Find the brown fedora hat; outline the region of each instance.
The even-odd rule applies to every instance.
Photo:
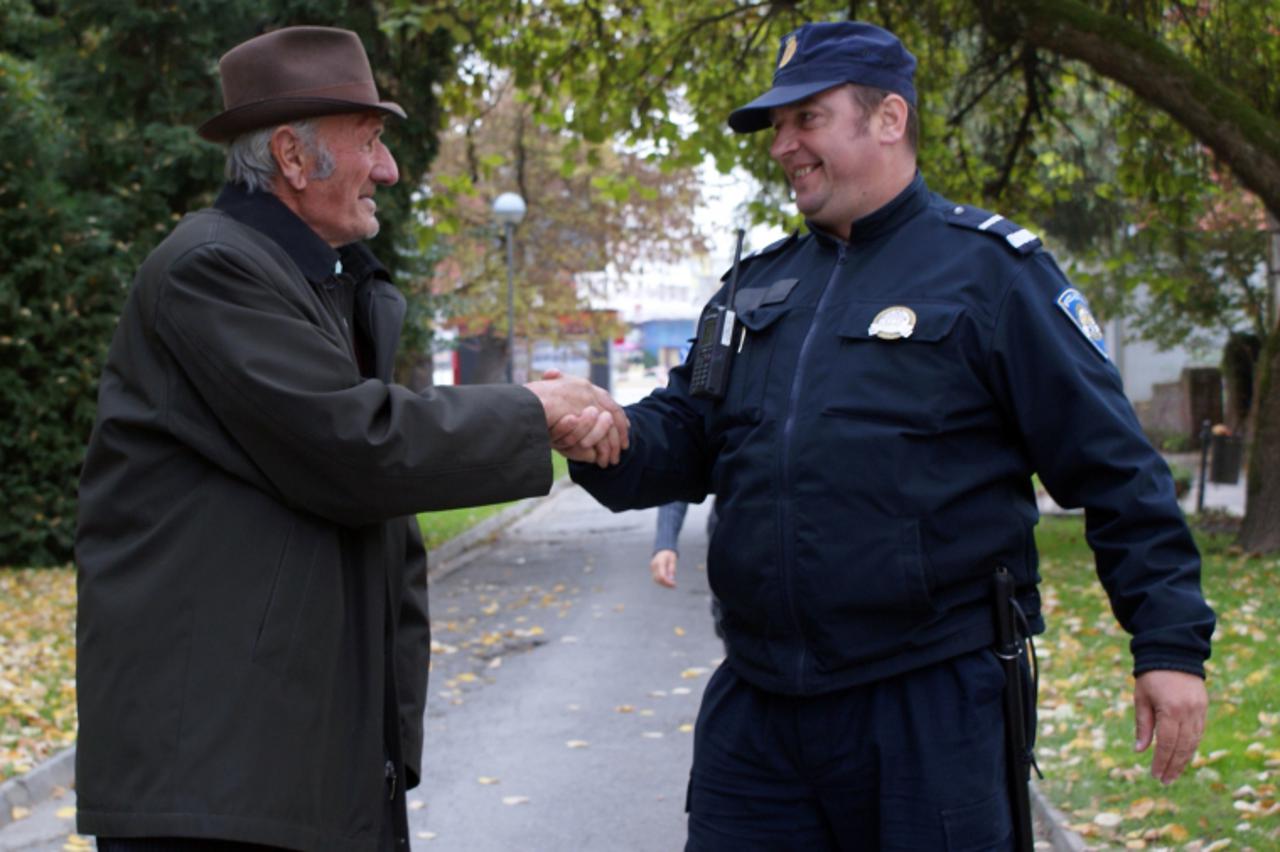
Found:
[[[405,118],[406,112],[394,102],[380,100],[365,49],[356,33],[338,28],[303,26],[280,29],[254,38],[229,50],[219,62],[224,111],[198,127],[199,136],[215,142],[225,142],[245,132],[298,119],[333,114],[377,110]]]

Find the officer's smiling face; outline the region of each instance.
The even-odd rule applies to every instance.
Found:
[[[771,156],[784,168],[794,192],[798,209],[810,222],[828,232],[847,239],[854,220],[873,211],[879,204],[874,202],[873,188],[882,153],[872,131],[875,115],[866,116],[854,99],[849,86],[840,86],[820,93],[800,102],[772,109],[770,116],[775,135],[770,150]]]

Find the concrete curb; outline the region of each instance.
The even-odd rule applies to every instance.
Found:
[[[547,495],[524,499],[506,508],[428,552],[428,581],[433,582],[442,579],[467,564],[478,555],[483,546],[493,541],[503,529],[555,497],[568,488],[573,487],[572,481],[566,476],[555,482]]]
[[[31,808],[50,798],[59,790],[66,790],[74,786],[75,760],[76,748],[72,746],[53,756],[23,775],[11,779],[0,785],[0,828],[13,822],[13,810],[18,807]]]
[[[1055,852],[1085,852],[1088,848],[1080,836],[1068,828],[1065,816],[1048,802],[1033,779],[1029,783],[1033,814],[1048,828],[1050,844]]]

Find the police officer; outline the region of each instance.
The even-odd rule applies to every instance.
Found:
[[[721,602],[728,657],[707,685],[697,725],[688,804],[690,850],[1007,849],[1012,842],[1000,699],[1005,678],[994,655],[990,590],[996,565],[1011,571],[1032,630],[1040,632],[1033,472],[1063,507],[1084,507],[1088,538],[1115,614],[1133,638],[1137,748],[1156,742],[1151,773],[1166,784],[1182,773],[1200,740],[1207,706],[1203,677],[1215,620],[1200,591],[1198,554],[1177,505],[1168,468],[1143,437],[1088,305],[1033,234],[996,214],[935,196],[916,168],[915,59],[892,34],[863,22],[807,24],[782,39],[771,90],[730,115],[729,125],[740,134],[772,128],[771,154],[785,171],[808,227],[742,261],[730,348],[736,353],[724,395],[715,401],[690,394],[690,364],[672,371],[669,386],[628,409],[633,441],[614,468],[572,465],[573,478],[614,511],[717,494],[721,515],[707,558],[711,586]]]

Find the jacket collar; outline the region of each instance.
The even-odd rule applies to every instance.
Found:
[[[237,221],[264,234],[283,248],[309,281],[321,282],[342,270],[338,265],[340,255],[271,192],[252,192],[240,184],[228,183],[223,188],[213,206]]]
[[[930,194],[922,174],[917,170],[913,179],[897,196],[873,212],[854,221],[851,227],[850,246],[871,241],[898,228],[927,207],[929,203]],[[837,238],[807,222],[809,230],[825,243],[835,243]]]

